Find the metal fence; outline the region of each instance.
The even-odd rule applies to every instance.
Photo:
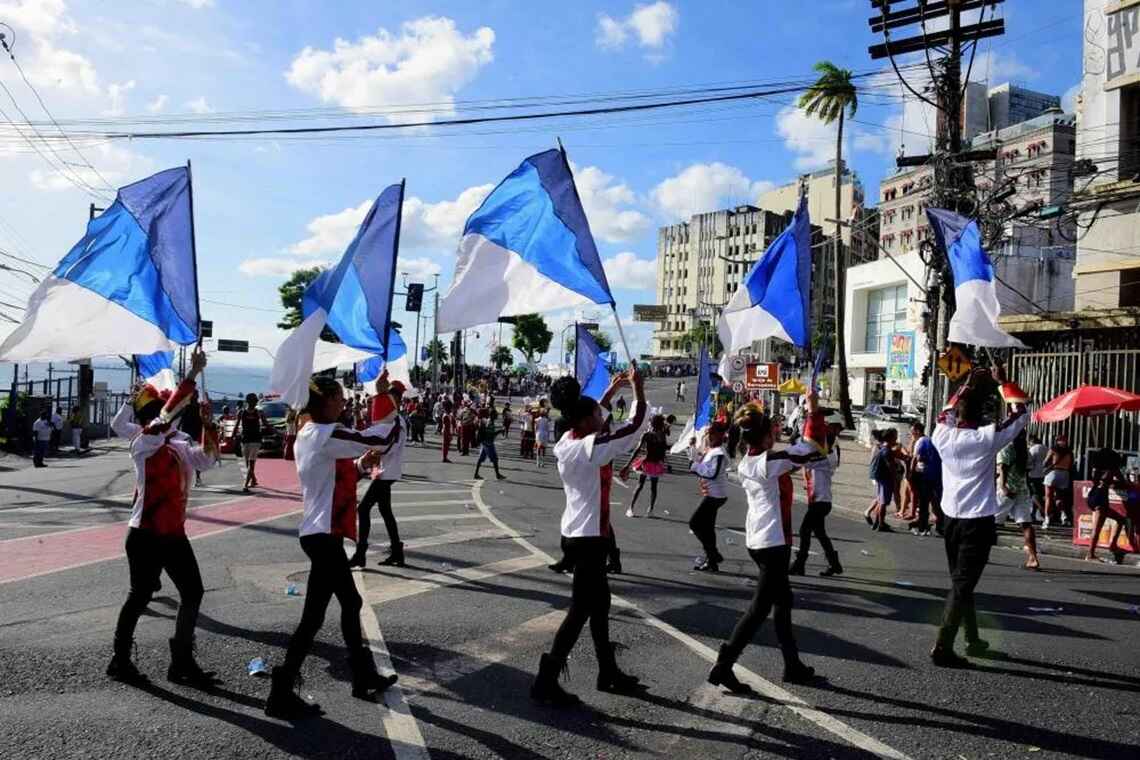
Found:
[[[1044,403],[1081,384],[1108,386],[1132,392],[1140,392],[1140,349],[1121,349],[1060,352],[1026,353],[1014,352],[1010,359],[1012,378],[1038,403]],[[1135,455],[1140,449],[1140,413],[1126,413],[1093,417],[1073,417],[1062,422],[1045,424],[1031,423],[1030,430],[1048,441],[1063,433],[1067,435],[1074,452],[1085,453],[1091,447],[1107,444],[1119,452]]]

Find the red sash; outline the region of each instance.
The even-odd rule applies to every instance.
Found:
[[[336,460],[335,477],[330,530],[331,535],[344,537],[357,541],[357,487],[358,473],[355,461],[349,458]]]
[[[139,526],[160,535],[185,535],[184,525],[186,517],[187,493],[184,470],[180,459],[169,444],[165,443],[145,460],[145,478],[144,502]]]

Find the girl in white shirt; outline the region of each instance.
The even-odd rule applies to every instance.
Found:
[[[315,377],[310,381],[309,398],[305,411],[312,419],[299,430],[295,446],[295,457],[303,498],[303,516],[300,532],[301,547],[312,562],[301,621],[290,640],[283,664],[272,671],[272,686],[264,711],[271,717],[293,719],[320,714],[320,706],[305,701],[293,690],[304,660],[320,628],[330,601],[335,594],[341,606],[341,625],[352,673],[352,696],[370,700],[397,681],[395,675],[381,676],[377,673],[370,649],[363,642],[359,614],[363,603],[354,583],[344,546],[344,538],[357,538],[356,491],[357,477],[379,462],[380,448],[389,447],[402,431],[398,419],[386,437],[352,431],[338,423],[345,406],[342,388],[333,378]]]
[[[635,448],[646,416],[642,377],[633,369],[629,378],[623,373],[615,376],[600,403],[582,394],[579,383],[572,377],[559,378],[552,386],[550,398],[571,427],[553,447],[566,496],[566,503],[561,523],[564,550],[574,567],[571,605],[548,654],[543,654],[531,692],[532,699],[559,707],[573,706],[579,702],[577,697],[564,691],[557,680],[585,623],[589,621],[599,668],[597,686],[600,691],[629,692],[638,688],[638,678],[619,671],[609,637],[610,592],[606,572],[606,563],[610,545],[609,503],[613,472],[613,460]],[[615,392],[627,382],[632,382],[635,396],[630,423],[611,433],[601,432],[605,421],[602,412]]]
[[[737,680],[732,670],[733,665],[773,608],[775,629],[784,659],[784,682],[803,683],[814,677],[814,670],[800,661],[791,626],[792,593],[788,574],[792,533],[790,508],[783,509],[780,498],[779,477],[795,470],[797,466],[819,458],[819,454],[801,455],[770,451],[774,441],[773,421],[755,403],[742,407],[735,420],[741,431],[741,445],[748,449],[737,468],[748,502],[746,522],[746,546],[759,571],[756,590],[750,607],[738,622],[729,640],[721,646],[716,664],[707,677],[712,685],[722,685],[735,693],[750,693],[751,688]]]
[[[690,469],[699,476],[699,488],[703,498],[691,518],[689,525],[690,529],[700,542],[705,554],[695,567],[697,571],[717,572],[723,559],[716,546],[716,522],[718,510],[727,502],[727,472],[729,465],[729,457],[723,445],[727,434],[728,426],[722,422],[713,422],[709,426],[705,435],[707,445],[705,450],[697,455]]]

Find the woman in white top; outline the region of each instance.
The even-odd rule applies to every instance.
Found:
[[[699,488],[703,498],[691,517],[689,525],[691,531],[701,544],[705,554],[695,567],[697,571],[717,572],[723,559],[716,546],[716,522],[718,510],[727,502],[727,473],[729,465],[729,457],[723,445],[728,431],[727,424],[715,421],[709,425],[705,437],[707,447],[694,458],[700,459],[691,463],[691,471],[699,475]]]
[[[599,668],[597,688],[604,691],[628,692],[638,688],[638,679],[619,671],[609,637],[610,592],[606,572],[606,561],[610,546],[609,504],[613,473],[613,459],[634,449],[647,416],[642,377],[633,369],[629,378],[623,373],[615,376],[600,403],[582,394],[578,382],[572,377],[560,377],[551,388],[551,401],[571,427],[553,447],[567,500],[561,522],[564,550],[574,567],[571,605],[548,654],[543,654],[531,692],[532,699],[560,707],[573,706],[579,702],[577,697],[564,691],[557,680],[585,624],[589,621]],[[602,432],[605,422],[602,412],[614,393],[628,381],[632,383],[635,397],[630,423],[611,433]]]
[[[729,640],[721,646],[716,664],[707,677],[712,685],[722,685],[735,693],[750,693],[751,688],[737,680],[732,670],[733,665],[773,608],[775,629],[784,659],[783,681],[802,684],[814,677],[814,670],[800,661],[791,626],[792,593],[788,574],[792,536],[790,506],[786,510],[781,503],[779,481],[781,475],[794,471],[798,466],[819,458],[820,454],[800,455],[770,451],[774,441],[773,421],[753,402],[739,409],[735,421],[741,431],[741,445],[748,447],[737,468],[748,502],[746,522],[746,548],[758,568],[757,586],[750,607],[738,622]]]
[[[342,388],[333,378],[315,377],[310,381],[309,398],[305,411],[311,419],[300,428],[294,448],[303,501],[303,517],[300,529],[300,545],[311,561],[302,619],[290,640],[283,664],[272,671],[272,686],[264,711],[271,717],[293,719],[320,714],[319,706],[305,701],[293,691],[302,665],[321,626],[331,597],[336,596],[341,606],[341,625],[352,675],[352,696],[370,700],[397,681],[395,675],[381,676],[377,673],[370,649],[364,644],[360,624],[362,601],[354,583],[344,546],[344,538],[357,539],[356,504],[357,478],[378,462],[381,448],[390,447],[402,428],[398,419],[385,437],[355,432],[338,423],[345,406]]]

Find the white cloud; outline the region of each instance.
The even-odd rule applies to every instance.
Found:
[[[197,10],[212,7],[215,5],[215,0],[177,0],[183,4]]]
[[[405,272],[412,281],[424,281],[426,279],[442,272],[441,266],[435,261],[426,257],[407,258],[407,259],[400,257],[397,263],[397,269],[401,274]]]
[[[295,271],[316,266],[326,267],[330,265],[330,261],[319,259],[305,259],[277,257],[264,257],[244,260],[239,265],[238,269],[242,274],[252,277],[272,276],[279,277],[286,277]]]
[[[189,112],[196,114],[206,114],[213,113],[214,109],[209,104],[204,95],[186,102],[184,106]]]
[[[659,0],[651,4],[637,5],[628,17],[616,19],[604,13],[598,15],[595,37],[596,44],[603,49],[621,49],[629,39],[635,38],[639,47],[652,51],[659,51],[664,48],[679,26],[680,16],[675,7],[664,0]],[[651,58],[656,59],[659,55],[655,54]]]
[[[978,82],[988,81],[991,86],[1008,81],[1014,81],[1038,78],[1040,74],[1039,70],[1021,60],[1013,53],[1007,53],[991,50],[987,50],[976,55],[971,66],[969,55],[963,57],[963,77],[968,67],[970,80]]]
[[[318,216],[306,225],[309,236],[288,248],[288,252],[300,256],[343,252],[352,239],[374,200],[367,200],[355,207],[350,207],[335,213]]]
[[[636,199],[635,193],[624,183],[615,183],[614,178],[597,167],[589,166],[580,168],[572,162],[571,166],[578,191],[592,231],[595,236],[607,242],[621,242],[634,238],[650,226],[650,219],[639,211],[623,207],[634,203]]]
[[[641,289],[653,290],[656,286],[656,261],[642,259],[632,252],[625,251],[603,261],[603,265],[610,287],[636,290]]]
[[[69,178],[77,178],[91,187],[104,188],[104,183],[100,176],[109,184],[116,187],[135,179],[140,179],[154,171],[155,165],[151,159],[117,144],[106,143],[96,146],[83,148],[83,154],[99,170],[98,174],[75,160],[74,154],[70,154],[69,165],[66,174],[60,172],[42,168],[42,163],[28,173],[29,179],[35,188],[45,191],[61,191],[74,189],[75,185]],[[65,158],[69,157],[67,153],[62,153]]]
[[[349,109],[365,112],[369,109],[428,102],[440,104],[433,115],[452,115],[455,94],[472,80],[481,68],[493,60],[494,30],[483,26],[466,36],[449,17],[424,17],[403,24],[396,35],[381,27],[374,36],[365,36],[353,42],[337,38],[331,51],[306,47],[295,58],[285,75],[288,82],[299,90]],[[405,123],[425,120],[423,112],[385,113],[390,123]]]
[[[159,113],[164,111],[169,101],[168,95],[164,94],[160,94],[146,106],[146,110],[151,113]]]
[[[825,124],[817,118],[806,115],[802,109],[794,106],[785,106],[777,115],[777,132],[784,140],[785,146],[788,150],[796,154],[795,169],[804,172],[821,168],[834,159],[837,127],[837,122]],[[844,155],[848,154],[845,144]]]
[[[761,193],[773,187],[772,183],[765,181],[751,181],[739,168],[718,162],[707,164],[699,163],[690,165],[677,175],[661,182],[651,192],[652,201],[671,219],[687,220],[693,214],[717,210],[736,203],[750,202]]]
[[[11,26],[22,39],[18,38],[19,45],[15,51],[29,78],[35,85],[96,95],[101,92],[98,76],[93,64],[85,56],[60,46],[63,39],[78,34],[78,27],[69,15],[65,0],[46,0],[6,2],[0,0],[0,20]]]
[[[125,102],[126,94],[135,88],[136,83],[133,79],[125,83],[113,83],[108,86],[107,93],[110,102],[108,107],[102,114],[114,117],[122,116],[125,111]]]

